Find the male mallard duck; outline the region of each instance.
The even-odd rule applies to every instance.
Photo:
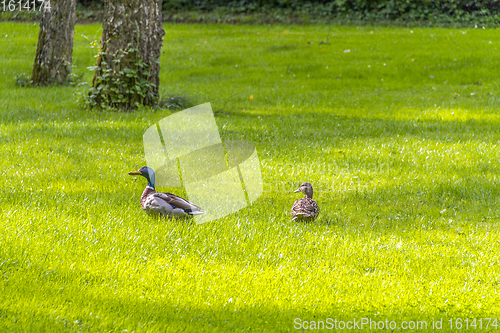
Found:
[[[193,215],[201,215],[206,213],[199,207],[182,198],[170,193],[158,193],[155,189],[155,174],[152,168],[145,166],[140,169],[141,170],[129,172],[129,175],[139,175],[144,177],[147,179],[148,183],[141,197],[141,205],[143,209],[147,214],[155,216],[162,216],[169,219],[173,217],[178,218],[187,217]]]
[[[291,209],[291,214],[294,220],[299,220],[307,222],[312,221],[318,216],[319,212],[319,208],[317,203],[312,199],[313,195],[313,189],[312,185],[308,182],[303,182],[300,186],[294,193],[301,192],[305,193],[305,197],[295,201]]]

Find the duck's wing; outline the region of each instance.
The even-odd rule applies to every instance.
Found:
[[[319,213],[319,208],[317,204],[313,199],[307,198],[302,198],[297,200],[296,200],[292,207],[291,211],[291,215],[294,217],[298,217],[315,218]]]
[[[170,204],[178,208],[180,208],[189,212],[194,212],[192,213],[198,212],[202,212],[202,210],[199,206],[195,205],[188,201],[171,193],[154,193],[153,196],[160,198]]]
[[[158,197],[153,194],[146,199],[144,203],[143,208],[147,214],[155,216],[157,216],[161,215],[166,217],[169,218],[174,209],[170,204]]]

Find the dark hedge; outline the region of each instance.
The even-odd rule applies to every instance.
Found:
[[[245,13],[273,11],[279,10],[287,14],[309,14],[321,16],[346,16],[357,19],[401,19],[424,20],[446,17],[453,20],[462,21],[472,20],[477,17],[483,20],[498,20],[500,12],[500,0],[337,0],[333,1],[319,0],[186,0],[163,0],[163,10],[173,12],[193,10],[210,11],[222,8],[239,13]],[[78,0],[80,8],[102,8],[105,0]]]

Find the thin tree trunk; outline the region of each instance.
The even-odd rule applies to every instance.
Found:
[[[51,10],[42,10],[42,18],[40,26],[37,49],[31,79],[33,84],[37,85],[60,84],[66,83],[71,72],[73,45],[73,38],[76,15],[76,0],[50,0]]]
[[[155,105],[158,100],[159,76],[160,66],[159,62],[164,32],[162,21],[162,0],[107,0],[105,4],[105,16],[101,41],[101,51],[97,60],[95,73],[89,95],[92,105],[116,107],[122,109],[134,109],[138,104]]]

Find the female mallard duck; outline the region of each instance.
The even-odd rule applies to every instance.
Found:
[[[206,213],[199,207],[182,198],[170,193],[158,193],[155,189],[155,174],[152,168],[145,166],[140,169],[141,170],[129,172],[129,175],[139,175],[144,177],[147,179],[148,183],[141,197],[141,205],[143,209],[147,214],[155,216],[162,216],[170,219],[173,217],[178,218],[182,218],[194,215],[201,215]]]
[[[317,203],[313,199],[313,189],[312,185],[308,182],[303,182],[300,186],[294,193],[299,192],[303,192],[305,195],[305,197],[295,201],[291,209],[291,214],[294,221],[299,220],[307,222],[312,221],[318,216],[319,212],[319,208]]]

